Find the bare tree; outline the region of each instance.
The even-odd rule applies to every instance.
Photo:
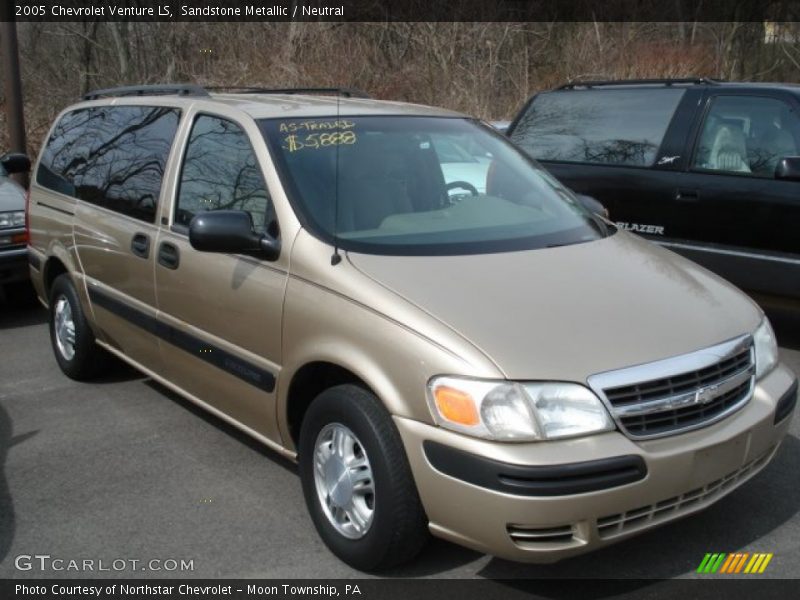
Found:
[[[531,93],[577,79],[598,78],[712,76],[733,79],[800,81],[800,39],[796,24],[758,22],[746,11],[749,4],[734,0],[737,21],[707,24],[697,20],[701,4],[680,23],[624,22],[537,22],[233,23],[116,23],[89,21],[72,23],[19,23],[19,29],[29,144],[34,153],[58,110],[92,88],[125,84],[194,81],[204,85],[347,86],[363,88],[376,97],[441,105],[486,118],[507,118],[514,114]]]

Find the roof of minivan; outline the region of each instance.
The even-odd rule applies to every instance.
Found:
[[[148,101],[155,101],[159,104],[169,104],[184,105],[188,103],[218,103],[244,112],[256,119],[273,118],[288,118],[346,116],[369,116],[384,115],[450,117],[466,117],[461,113],[441,108],[417,104],[360,98],[299,94],[211,93],[206,96],[146,95],[112,97],[89,101],[87,105],[111,105],[142,104]]]
[[[417,104],[369,99],[328,96],[292,94],[259,94],[211,93],[210,100],[226,104],[248,113],[255,118],[270,118],[290,116],[297,117],[329,116],[338,114],[342,116],[371,115],[390,115],[463,117],[463,114],[445,109]]]

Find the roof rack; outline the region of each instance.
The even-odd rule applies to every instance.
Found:
[[[723,82],[721,80],[703,77],[697,78],[689,78],[639,79],[617,80],[579,81],[571,82],[563,85],[557,88],[559,90],[610,86],[639,85],[665,85],[663,86],[694,84],[715,84]]]
[[[91,91],[83,96],[84,100],[94,100],[103,97],[166,95],[199,96],[209,96],[208,92],[201,86],[194,84],[160,84],[156,85],[127,86],[103,89]]]
[[[270,88],[243,86],[208,86],[204,89],[216,92],[226,92],[248,94],[309,94],[338,95],[346,97],[363,98],[367,99],[370,98],[369,94],[361,90],[352,88],[320,87],[294,88]]]
[[[166,95],[195,96],[208,97],[209,91],[248,94],[314,94],[337,95],[351,98],[371,98],[366,92],[352,88],[331,88],[319,87],[297,88],[271,88],[244,86],[209,86],[205,87],[195,84],[159,84],[155,85],[127,86],[95,90],[83,95],[84,100],[94,100],[104,97]]]

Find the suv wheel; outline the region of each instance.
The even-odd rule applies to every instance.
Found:
[[[416,490],[401,439],[387,411],[373,394],[355,385],[340,385],[322,392],[311,404],[302,423],[299,448],[299,465],[305,500],[314,523],[322,539],[335,555],[353,567],[364,570],[384,569],[409,560],[419,552],[428,538],[427,521]]]
[[[95,337],[83,312],[74,286],[68,274],[62,274],[56,278],[51,288],[49,301],[50,311],[49,325],[51,342],[56,360],[60,368],[68,377],[78,380],[90,379],[99,373],[108,363],[109,355],[101,348],[95,344]]]

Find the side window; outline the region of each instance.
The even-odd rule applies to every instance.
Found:
[[[512,134],[512,140],[536,159],[555,161],[617,165],[646,166],[652,165],[672,117],[684,93],[683,89],[673,88],[652,89],[596,89],[559,91],[540,94],[519,121]]]
[[[66,114],[55,128],[43,153],[36,180],[39,184],[54,190],[135,218],[150,222],[154,221],[166,162],[174,139],[181,111],[167,107],[127,106],[109,106],[80,110]]]
[[[797,156],[800,139],[800,123],[796,115],[786,103],[774,98],[747,96],[719,96],[713,99],[704,121],[694,154],[693,165],[696,169],[745,174],[762,177],[773,177],[777,165],[781,158],[788,156]]]
[[[52,190],[73,197],[77,197],[72,180],[78,167],[77,163],[81,161],[80,155],[86,153],[81,151],[86,142],[87,134],[86,129],[91,128],[93,121],[97,120],[98,111],[94,109],[86,109],[66,113],[56,125],[44,148],[36,176],[37,184]]]
[[[277,235],[272,203],[247,134],[236,124],[225,119],[204,115],[196,119],[191,131],[182,168],[174,224],[187,227],[196,214],[204,211],[225,209],[246,211],[251,214],[255,231]]]

